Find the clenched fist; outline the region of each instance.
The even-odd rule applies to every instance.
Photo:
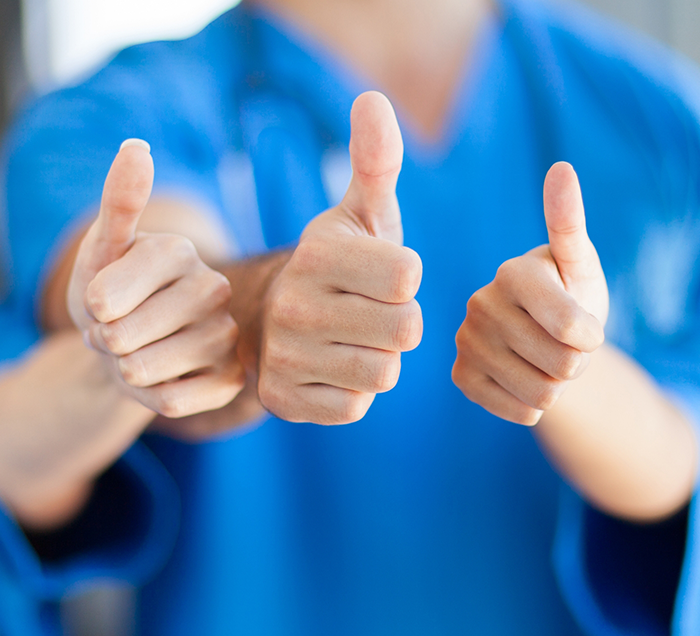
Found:
[[[402,162],[403,144],[391,103],[380,93],[370,92],[358,97],[352,109],[350,150],[353,178],[342,203],[314,218],[304,230],[294,254],[270,286],[264,309],[259,367],[259,398],[265,407],[283,419],[328,424],[348,423],[364,417],[376,394],[395,387],[400,371],[401,353],[417,347],[422,335],[422,319],[419,305],[414,298],[421,282],[422,266],[417,253],[402,245],[403,232],[395,188]]]
[[[557,163],[549,170],[544,187],[544,209],[550,242],[503,264],[492,282],[475,293],[467,304],[467,316],[456,336],[458,354],[453,369],[453,380],[468,398],[501,418],[532,426],[539,420],[544,410],[551,408],[566,388],[568,382],[577,378],[587,366],[588,355],[602,344],[609,303],[606,281],[597,253],[587,234],[582,198],[576,174],[568,163]]]
[[[154,411],[170,417],[179,417],[222,407],[231,401],[243,387],[244,373],[235,351],[239,331],[229,312],[231,292],[227,278],[204,264],[191,241],[181,236],[136,232],[137,224],[150,196],[154,171],[148,145],[140,140],[129,140],[122,145],[106,179],[99,216],[81,243],[68,289],[68,307],[72,320],[92,346],[102,352],[116,380],[126,393]]]

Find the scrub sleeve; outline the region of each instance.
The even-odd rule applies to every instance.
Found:
[[[610,321],[607,338],[640,362],[700,434],[700,287],[699,274],[700,200],[698,179],[700,160],[700,75],[692,64],[658,44],[636,34],[627,33],[585,10],[573,8],[558,26],[554,38],[601,97],[609,112],[621,122],[642,165],[646,162],[656,178],[655,195],[637,209],[647,225],[634,260],[647,265],[635,273],[621,271],[611,286],[611,304],[626,305],[632,322]],[[565,484],[561,487],[560,510],[553,552],[554,565],[563,595],[583,630],[593,636],[690,636],[700,633],[700,513],[697,483],[690,505],[660,523],[638,524],[616,519],[594,509]],[[645,278],[645,289],[634,282],[634,275]],[[629,228],[639,221],[631,216],[624,220]],[[616,246],[605,245],[609,257]],[[591,55],[591,51],[604,52],[604,56]],[[577,31],[585,32],[579,43]]]
[[[180,504],[176,486],[158,460],[139,441],[97,480],[93,496],[82,513],[63,530],[45,534],[29,534],[24,532],[0,501],[0,633],[4,636],[43,636],[60,633],[57,602],[63,597],[81,590],[100,579],[110,579],[140,585],[152,577],[167,559],[175,542],[179,524]],[[0,309],[0,373],[11,370],[13,362],[37,342],[39,335],[32,325],[19,320],[9,299]]]

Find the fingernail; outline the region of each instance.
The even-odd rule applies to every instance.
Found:
[[[144,149],[150,153],[151,149],[149,143],[141,139],[137,138],[131,138],[125,140],[120,147],[120,151],[125,148],[129,146],[136,146],[140,147]]]
[[[95,348],[92,343],[90,336],[90,332],[88,328],[82,332],[83,341],[86,346],[90,349],[95,350]]]

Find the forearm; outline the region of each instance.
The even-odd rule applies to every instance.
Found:
[[[233,262],[219,268],[230,281],[232,289],[231,313],[240,330],[238,351],[250,380],[255,380],[257,375],[262,323],[262,315],[268,290],[271,284],[290,259],[293,252],[291,250],[274,252],[250,259]]]
[[[653,379],[631,359],[611,346],[604,345],[591,355],[590,365],[580,378],[572,382],[553,408],[545,413],[533,432],[553,462],[578,491],[594,505],[613,515],[639,521],[652,521],[669,515],[686,503],[691,495],[696,476],[698,456],[697,440],[689,422],[663,394]]]
[[[97,353],[86,348],[79,334],[72,332],[59,334],[48,339],[23,362],[0,377],[0,410],[3,422],[0,447],[0,496],[20,522],[32,528],[41,529],[62,525],[79,512],[89,496],[93,480],[129,447],[153,417],[153,412],[129,398],[125,398],[107,375]]]

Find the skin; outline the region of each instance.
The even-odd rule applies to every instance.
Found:
[[[257,376],[257,395],[264,408],[287,420],[334,424],[354,422],[364,415],[377,393],[392,389],[399,377],[400,353],[417,347],[423,329],[420,309],[414,298],[420,284],[421,264],[416,252],[402,246],[402,228],[395,187],[402,161],[403,145],[393,109],[383,94],[368,92],[358,98],[352,112],[350,153],[355,175],[341,204],[316,217],[304,231],[293,253],[259,262],[262,272],[278,265],[253,324],[257,329],[257,351],[243,348],[252,375]],[[68,309],[73,321],[93,347],[105,354],[113,376],[128,395],[170,419],[219,409],[231,402],[243,386],[243,377],[235,348],[237,332],[227,308],[237,313],[228,282],[198,259],[193,243],[169,234],[136,233],[136,226],[149,198],[153,166],[145,149],[134,145],[120,151],[105,184],[101,213],[81,243],[68,287]],[[245,340],[252,340],[247,322]]]
[[[121,455],[144,430],[154,415],[150,410],[124,395],[107,374],[98,354],[85,346],[79,332],[64,332],[47,338],[12,369],[0,375],[0,410],[2,414],[2,443],[0,447],[0,497],[22,525],[33,530],[46,530],[64,524],[82,507],[90,494],[92,481]]]
[[[439,143],[444,133],[444,127],[464,77],[469,75],[472,66],[474,41],[482,23],[493,10],[490,0],[441,0],[437,2],[422,0],[376,0],[357,2],[350,0],[332,0],[326,3],[315,0],[255,0],[249,4],[259,5],[289,20],[322,44],[329,51],[387,95],[414,134],[428,143]]]
[[[178,234],[136,232],[137,225],[150,196],[154,168],[147,149],[130,144],[118,153],[105,183],[101,208],[97,219],[68,253],[74,263],[63,313],[69,311],[79,332],[65,331],[46,340],[30,357],[0,380],[0,402],[3,418],[2,465],[0,469],[0,496],[25,527],[45,530],[65,524],[82,508],[90,494],[94,480],[126,450],[158,414],[175,418],[221,408],[235,398],[244,385],[244,373],[235,351],[239,331],[228,309],[232,291],[226,277],[204,264],[192,242]],[[198,237],[204,249],[214,253],[215,242]],[[67,323],[66,315],[54,316],[54,324]],[[128,289],[128,294],[113,294],[114,289]],[[27,422],[32,422],[31,435],[27,435]],[[183,219],[176,208],[172,218]]]
[[[542,421],[532,430],[547,455],[563,476],[591,502],[611,514],[637,521],[654,521],[668,516],[689,501],[697,475],[698,445],[691,425],[636,362],[602,341],[608,303],[606,282],[595,249],[587,238],[580,190],[572,170],[558,165],[546,180],[544,206],[551,242],[501,266],[492,284],[476,292],[469,302],[467,316],[456,337],[458,353],[453,372],[454,383],[470,398],[503,418],[530,425]],[[426,2],[422,0],[377,0],[365,3],[332,0],[322,3],[311,0],[258,0],[260,4],[294,22],[387,94],[417,136],[438,144],[462,77],[470,75],[474,37],[493,7],[487,0]],[[558,324],[551,324],[551,316],[562,316]]]
[[[200,252],[215,261],[217,228],[207,225],[201,210],[162,200],[149,201],[154,166],[147,150],[136,144],[121,149],[106,180],[100,212],[95,222],[67,249],[46,290],[43,313],[46,324],[57,329],[73,322],[96,357],[109,387],[130,406],[139,409],[139,426],[126,416],[118,427],[130,444],[147,425],[181,438],[196,439],[227,432],[260,416],[264,408],[292,421],[311,421],[323,424],[349,423],[363,417],[377,393],[391,389],[398,379],[401,353],[418,345],[422,331],[422,317],[414,296],[421,281],[421,263],[416,253],[403,246],[400,213],[394,190],[404,149],[391,103],[379,92],[360,95],[352,112],[351,157],[356,175],[340,205],[316,217],[306,228],[296,250],[221,267],[231,282],[205,264]],[[74,472],[55,488],[48,480],[34,493],[36,511],[49,498],[57,512],[41,522],[48,526],[70,519],[84,503],[96,475],[125,450],[122,437],[96,468]],[[102,396],[97,393],[85,419],[99,432],[109,427],[100,417]],[[189,226],[197,226],[196,245],[183,237]],[[93,450],[87,445],[76,450],[86,463]],[[248,382],[243,391],[244,376],[241,358],[247,362]],[[11,487],[27,478],[6,479]],[[241,320],[241,338],[232,316]],[[12,492],[5,499],[20,500]],[[142,232],[139,226],[160,232]]]
[[[258,385],[260,400],[270,411],[287,420],[334,424],[354,422],[364,416],[376,394],[394,388],[400,373],[400,354],[418,346],[422,333],[421,311],[415,299],[423,270],[418,255],[402,245],[403,235],[395,188],[402,161],[403,148],[398,125],[389,101],[380,93],[366,93],[357,100],[351,115],[353,137],[349,145],[354,177],[342,202],[308,223],[292,256],[271,284],[262,321],[262,342],[258,359],[260,374]]]
[[[191,240],[177,234],[137,232],[137,225],[150,197],[153,181],[153,163],[147,148],[135,141],[127,141],[117,155],[105,182],[100,213],[84,237],[77,253],[67,295],[68,310],[73,322],[90,345],[101,352],[112,376],[126,394],[156,412],[169,417],[181,417],[202,411],[219,409],[233,400],[245,384],[243,370],[235,351],[239,331],[228,309],[231,297],[229,280],[203,262]]]
[[[573,485],[604,510],[634,520],[654,520],[672,513],[689,498],[696,472],[697,446],[688,423],[633,361],[602,343],[608,294],[594,247],[586,239],[579,193],[571,168],[558,166],[545,185],[545,208],[551,242],[501,266],[493,282],[475,294],[457,338],[458,354],[452,377],[466,395],[504,418],[531,425],[546,411],[535,431],[550,459]],[[181,419],[157,418],[154,424],[175,435],[192,438],[222,432],[261,412],[261,406],[284,418],[330,424],[350,422],[363,416],[377,392],[390,389],[398,378],[400,353],[417,345],[423,324],[414,297],[420,281],[420,259],[401,243],[401,221],[393,189],[400,166],[401,139],[390,105],[375,92],[360,97],[353,111],[351,152],[355,177],[342,204],[311,221],[295,250],[250,261],[216,265],[232,286],[230,309],[239,331],[235,352],[246,370],[246,387],[224,407],[198,413],[178,410]],[[486,1],[426,3],[422,0],[357,2],[342,0],[266,0],[260,3],[296,23],[388,94],[419,137],[438,143],[462,76],[469,74],[474,36],[491,7]],[[80,329],[88,331],[115,383],[132,399],[141,399],[155,409],[164,374],[147,369],[136,384],[124,359],[155,345],[159,335],[176,349],[173,329],[149,331],[148,343],[134,340],[118,349],[109,345],[110,324],[146,314],[147,293],[122,284],[129,276],[110,276],[126,258],[125,270],[145,272],[151,262],[135,236],[128,248],[105,264],[76,265],[69,283],[76,247],[69,249],[45,291],[44,317],[48,326],[66,325],[66,313],[61,301],[66,289],[100,291],[103,304],[77,292],[69,294],[71,312]],[[138,206],[141,226],[152,232],[190,236],[201,256],[215,240],[216,229],[208,226],[198,206],[160,198]],[[191,360],[182,369],[226,368],[226,362]],[[150,286],[154,299],[175,286]],[[190,253],[190,276],[202,270]],[[171,270],[159,283],[179,280]],[[240,379],[228,388],[233,396],[240,388]],[[642,393],[641,409],[629,406]],[[144,176],[135,173],[128,180],[137,184]],[[186,378],[173,378],[186,392]],[[202,324],[212,326],[205,316],[198,316]]]
[[[697,472],[697,442],[687,419],[663,394],[652,378],[628,356],[603,343],[609,303],[606,280],[595,248],[587,235],[583,202],[577,178],[570,165],[563,163],[551,167],[544,184],[544,211],[550,242],[501,265],[493,281],[469,298],[466,318],[455,337],[458,351],[452,378],[466,396],[501,418],[532,426],[539,442],[559,471],[593,504],[611,514],[637,521],[655,521],[671,514],[690,499]]]

